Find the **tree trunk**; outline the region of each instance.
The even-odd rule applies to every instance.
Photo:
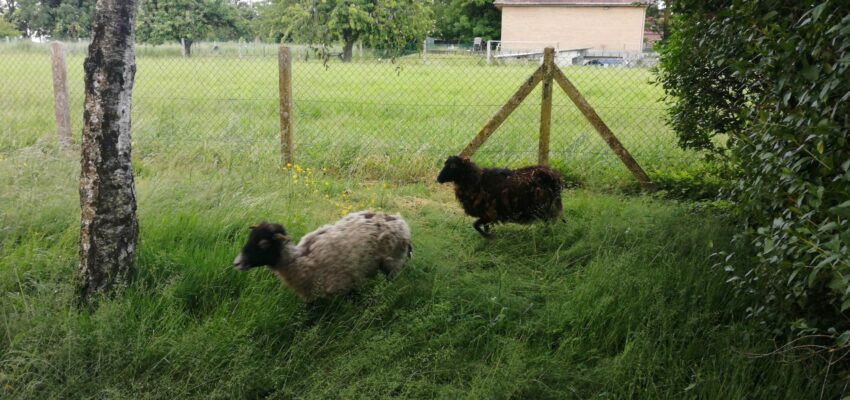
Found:
[[[193,43],[193,41],[188,39],[181,39],[182,51],[182,56],[185,57],[190,57],[191,55],[191,47]]]
[[[344,44],[342,56],[342,61],[345,62],[350,62],[352,59],[353,52],[353,48],[355,41],[354,39],[345,39]]]
[[[134,182],[131,164],[131,95],[136,67],[134,49],[134,24],[136,9],[136,0],[97,0],[92,27],[92,39],[84,65],[85,75],[85,95],[80,186],[81,219],[79,276],[78,289],[82,302],[87,302],[95,293],[125,287],[133,277],[138,231]]]

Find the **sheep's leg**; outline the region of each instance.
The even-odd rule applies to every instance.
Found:
[[[405,259],[385,259],[380,263],[379,269],[384,273],[388,280],[392,280],[401,272],[402,268],[407,260]]]
[[[351,298],[351,293],[346,293],[342,295],[330,298],[320,297],[305,301],[305,307],[306,321],[307,325],[312,325],[328,317],[333,317],[338,309],[338,303],[342,298],[350,301],[355,302],[354,296],[358,296],[355,293]]]
[[[481,219],[479,219],[474,222],[473,226],[482,236],[487,237],[491,237],[492,235],[490,231],[490,227],[491,227],[490,223]]]
[[[308,326],[313,325],[317,322],[324,316],[327,302],[320,299],[314,299],[316,300],[311,300],[305,303],[306,323]]]
[[[344,295],[345,299],[352,303],[359,303],[363,298],[364,297],[361,291],[356,288],[354,288]]]

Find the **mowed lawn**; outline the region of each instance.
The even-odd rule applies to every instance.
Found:
[[[729,249],[732,225],[717,204],[674,201],[652,196],[625,196],[589,187],[565,191],[565,222],[527,226],[499,225],[492,240],[480,238],[455,202],[450,188],[432,182],[445,153],[457,151],[531,70],[533,66],[487,66],[457,61],[440,69],[411,62],[365,66],[298,62],[303,78],[296,80],[297,167],[280,168],[277,142],[275,60],[140,58],[134,114],[134,157],[141,233],[136,280],[125,292],[81,310],[73,306],[79,220],[77,148],[61,151],[53,142],[51,87],[42,53],[0,51],[0,310],[0,398],[653,398],[813,398],[819,392],[822,375],[772,357],[754,357],[773,350],[767,331],[743,319],[748,299],[734,296],[712,254]],[[267,271],[238,272],[229,267],[252,224],[264,220],[283,223],[295,238],[361,207],[402,213],[413,229],[414,257],[396,281],[374,280],[350,298],[339,299],[313,315]],[[536,111],[518,111],[517,122],[504,126],[491,143],[519,153],[536,141]],[[587,159],[587,168],[561,156],[559,168],[589,181],[625,181],[616,164]],[[655,126],[664,111],[601,109],[627,142],[629,126]],[[575,68],[572,75],[591,101],[604,104],[600,80],[619,71]],[[503,158],[507,152],[483,152],[484,162],[519,163],[523,157]],[[655,98],[657,89],[648,85],[630,97],[637,105]],[[627,71],[635,82],[652,78],[648,70]],[[75,109],[80,109],[80,83],[70,86]],[[80,56],[69,57],[70,75],[79,75]],[[667,148],[675,149],[671,133],[657,125]],[[560,132],[578,132],[566,120],[562,120]]]

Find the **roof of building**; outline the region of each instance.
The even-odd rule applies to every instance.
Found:
[[[569,6],[574,7],[603,6],[607,7],[614,6],[619,7],[630,6],[646,6],[646,2],[638,0],[496,0],[495,5],[500,8],[504,6]]]

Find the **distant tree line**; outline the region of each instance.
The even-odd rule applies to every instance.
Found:
[[[471,43],[477,36],[485,40],[500,39],[501,13],[494,5],[494,0],[269,0],[262,2],[243,0],[140,0],[137,19],[137,41],[151,44],[182,43],[185,55],[190,55],[193,43],[204,40],[261,40],[269,42],[291,41],[319,45],[342,44],[342,60],[350,60],[355,43],[359,42],[373,49],[396,53],[418,45],[428,36],[460,43]],[[0,0],[0,37],[40,37],[56,39],[89,38],[91,18],[96,0]],[[659,33],[663,39],[669,35],[669,12],[659,6],[659,0],[648,0],[647,29]]]
[[[350,59],[354,44],[360,42],[372,48],[389,51],[395,51],[418,44],[427,36],[462,42],[471,42],[473,38],[498,39],[500,30],[500,14],[491,0],[275,0],[258,3],[241,0],[141,0],[138,7],[137,40],[144,43],[159,44],[170,42],[181,42],[187,55],[191,52],[192,43],[203,40],[233,40],[294,41],[319,45],[342,44],[342,59]],[[0,36],[76,39],[89,37],[91,20],[96,0],[0,0]]]
[[[326,45],[339,42],[343,44],[342,60],[350,60],[354,44],[360,41],[373,48],[398,51],[411,43],[416,43],[424,38],[434,28],[433,9],[435,3],[431,0],[397,0],[393,1],[377,0],[274,0],[259,8],[259,22],[256,26],[258,35],[278,41],[291,40],[296,42]]]

